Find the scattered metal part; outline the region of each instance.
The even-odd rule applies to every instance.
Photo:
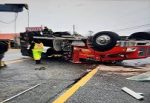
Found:
[[[27,89],[13,96],[9,98],[4,100],[5,101],[0,102],[0,103],[4,103],[9,101],[25,93],[41,85],[42,84],[38,84],[34,86],[29,88],[30,89]]]
[[[143,73],[139,75],[133,76],[126,79],[132,80],[139,81],[150,81],[150,72],[145,72],[147,73]]]
[[[145,97],[140,94],[142,93],[137,93],[130,89],[126,87],[123,87],[122,90],[130,95],[135,98],[139,100],[143,100],[144,98]]]
[[[137,93],[140,95],[144,96],[144,93]]]

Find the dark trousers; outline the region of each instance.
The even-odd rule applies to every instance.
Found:
[[[0,55],[0,59],[1,61],[4,56],[4,53],[1,53]]]
[[[36,65],[37,64],[41,64],[41,60],[35,60]]]

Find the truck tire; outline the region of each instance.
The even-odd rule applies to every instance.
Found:
[[[119,41],[119,35],[113,32],[107,31],[104,31],[96,33],[93,37],[92,44],[94,50],[101,51],[102,52],[107,51],[111,49],[116,45],[117,41],[118,39]]]
[[[132,34],[127,38],[130,40],[150,40],[150,33],[148,32],[137,32]]]
[[[3,53],[5,53],[8,49],[8,43],[4,41],[0,41],[0,46],[1,50],[0,48],[0,54]]]

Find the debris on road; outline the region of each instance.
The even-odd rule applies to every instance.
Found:
[[[150,71],[150,69],[148,68],[141,68],[137,69],[130,67],[131,68],[127,68],[120,66],[111,66],[101,65],[98,67],[101,71],[110,72],[145,72]]]
[[[135,98],[139,100],[143,100],[144,98],[145,97],[141,95],[141,93],[137,93],[130,89],[126,87],[123,87],[122,90],[130,95]],[[143,94],[144,93],[142,93],[142,94]]]
[[[133,76],[126,79],[132,80],[139,81],[150,81],[150,72],[145,72],[147,73],[143,73],[135,76]]]
[[[40,68],[35,68],[35,70],[45,70],[47,68],[43,67],[38,67]]]

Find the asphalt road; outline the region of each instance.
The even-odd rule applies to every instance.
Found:
[[[42,83],[37,87],[9,101],[8,103],[50,103],[55,100],[58,96],[67,90],[71,85],[72,84],[88,70],[96,67],[96,65],[92,64],[74,64],[60,60],[43,60],[41,65],[35,65],[34,61],[30,58],[24,59],[21,58],[25,58],[20,55],[20,54],[18,50],[10,50],[6,55],[4,59],[6,61],[21,59],[22,59],[22,61],[18,61],[14,63],[9,63],[8,61],[8,65],[7,68],[3,69],[0,70],[0,102],[25,90],[31,87],[40,83]],[[132,76],[132,74],[127,75],[123,75],[120,73],[110,72],[106,72],[99,70],[93,78],[86,84],[77,91],[72,97],[67,100],[67,103],[150,103],[150,93],[149,89],[150,87],[149,82],[137,82],[128,80],[125,78]],[[125,86],[137,92],[141,92],[144,93],[144,100],[142,101],[137,100],[122,91],[120,89]],[[39,67],[45,67],[44,70],[39,70]],[[145,68],[150,68],[150,66],[146,66]],[[116,67],[120,68],[123,66],[118,66]],[[115,66],[110,66],[115,69]],[[103,66],[104,68],[108,66]]]
[[[109,73],[105,72],[101,72],[99,71],[89,82],[72,96],[67,102],[68,103],[150,103],[150,93],[149,88],[150,90],[150,85],[147,81],[147,83],[143,82],[142,83],[140,82],[130,81],[125,78],[129,76],[124,76],[117,74]],[[144,93],[144,100],[142,101],[137,100],[125,93],[120,89],[123,87],[127,87],[137,92],[141,92]]]

